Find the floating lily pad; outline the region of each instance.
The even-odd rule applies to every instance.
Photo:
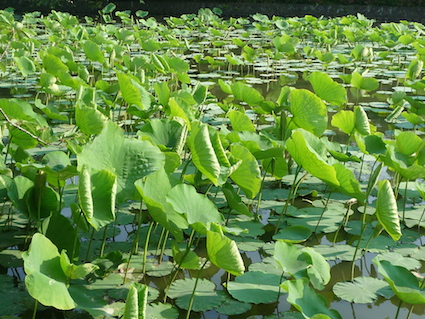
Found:
[[[14,268],[21,267],[23,266],[23,262],[20,250],[16,250],[6,249],[7,250],[0,251],[0,265],[1,265],[7,268]]]
[[[221,305],[218,307],[214,309],[221,314],[228,315],[238,315],[246,312],[250,310],[252,306],[248,303],[238,301],[232,298],[226,294],[222,291],[217,292],[219,293],[223,296],[223,300]]]
[[[148,304],[146,310],[146,319],[177,319],[179,314],[177,309],[175,309],[172,305],[168,304],[158,303],[154,303],[156,304]]]
[[[248,303],[260,304],[261,303],[269,303],[277,301],[279,294],[279,287],[281,276],[275,274],[256,271],[250,271],[241,276],[236,277],[235,281],[228,282],[227,288],[229,292],[235,299]]]
[[[405,257],[398,253],[394,252],[385,252],[376,256],[375,259],[379,261],[385,260],[390,262],[392,265],[396,266],[400,266],[410,270],[418,269],[421,267],[421,263],[417,260],[413,258],[407,257]]]
[[[285,228],[280,230],[277,234],[273,236],[273,239],[276,240],[280,239],[285,241],[287,242],[296,243],[300,243],[305,241],[310,237],[312,233],[311,229],[308,228],[304,226],[289,226]]]
[[[259,271],[267,273],[270,273],[278,275],[282,275],[283,271],[282,272],[282,268],[278,263],[275,258],[271,257],[264,257],[262,261],[258,263],[254,263],[249,266],[249,271]]]
[[[146,272],[149,276],[156,277],[162,277],[171,274],[172,270],[174,269],[174,265],[172,262],[168,261],[164,261],[159,264],[158,264],[156,260],[152,259],[148,259],[146,267]]]
[[[220,305],[222,301],[222,297],[217,293],[215,284],[211,281],[206,279],[199,279],[197,284],[192,307],[192,311],[205,311],[210,310]],[[190,301],[195,285],[196,279],[192,278],[183,279],[177,280],[171,285],[168,295],[171,299],[176,299],[176,303],[179,308],[187,310],[189,305]]]
[[[335,284],[333,288],[333,292],[340,298],[345,300],[349,302],[360,303],[371,303],[375,301],[379,297],[377,296],[382,296],[386,298],[390,298],[394,294],[391,288],[386,281],[375,278],[369,277],[358,277],[354,278],[353,282],[339,282]]]
[[[355,247],[348,245],[342,244],[340,245],[329,246],[327,245],[318,245],[314,246],[314,250],[320,253],[328,261],[333,260],[352,261],[353,259],[354,254],[355,250]],[[360,258],[362,255],[362,251],[358,250],[356,255],[356,259]]]
[[[264,244],[264,241],[262,241],[258,239],[249,237],[229,236],[229,238],[233,239],[236,243],[238,248],[243,251],[251,252],[256,251],[261,248]]]
[[[19,314],[27,309],[33,307],[33,300],[28,293],[25,288],[25,286],[22,282],[15,285],[13,277],[5,275],[0,275],[0,295],[2,296],[0,299],[0,316],[9,315],[15,315]]]

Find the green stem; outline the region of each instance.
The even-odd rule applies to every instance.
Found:
[[[156,248],[155,255],[156,256],[160,255],[159,253],[162,241],[164,240],[164,237],[166,230],[165,228],[162,228],[159,240]],[[157,261],[160,262],[160,260]]]
[[[88,246],[86,255],[85,260],[86,261],[88,261],[89,257],[90,249],[91,251],[91,246],[92,244],[95,231],[95,230],[93,227],[92,230],[91,236],[89,241],[89,245]]]
[[[195,294],[197,285],[201,274],[203,270],[208,261],[208,257],[202,266],[201,266],[200,270],[199,270],[196,278],[195,283],[190,300],[188,307],[187,313],[186,315],[186,319],[189,319],[190,317],[191,310],[193,305],[194,299]]]
[[[162,261],[162,258],[164,254],[166,246],[169,233],[169,231],[167,230],[164,237],[163,243],[160,254],[159,263]]]
[[[38,301],[36,298],[34,305],[32,317],[32,319],[35,319],[36,317],[37,310],[38,306]]]
[[[286,214],[289,204],[290,200],[296,186],[295,186],[297,178],[301,170],[301,167],[298,166],[295,173],[294,180],[293,184],[291,185],[291,189],[287,199],[278,220],[276,225],[275,234],[279,231],[279,226],[283,215],[287,215]]]
[[[348,222],[349,214],[349,212],[351,208],[352,204],[349,204],[348,208],[347,209],[345,214],[344,219],[339,226],[335,234],[332,242],[332,246],[334,246],[336,242],[338,234],[342,227],[344,225]],[[344,221],[345,219],[345,223]]]
[[[406,319],[409,319],[412,313],[414,308],[414,304],[413,303],[410,307],[409,311],[407,315]]]
[[[185,252],[182,257],[179,263],[174,267],[173,272],[174,270],[173,275],[165,290],[164,294],[164,298],[163,300],[165,304],[168,294],[170,288],[181,268],[181,266],[185,258],[189,252],[192,244],[195,231],[196,230],[192,229],[189,240],[187,244]]]
[[[404,191],[403,200],[403,209],[402,218],[404,224],[405,221],[405,213],[406,209],[407,195],[407,189],[409,180],[406,180],[406,183]],[[397,197],[397,194],[394,195]]]
[[[106,242],[106,238],[108,225],[106,225],[104,229],[104,231],[102,241],[101,248],[100,252],[99,257],[103,256],[104,252],[104,250]]]
[[[402,305],[403,301],[400,300],[399,304],[397,308],[396,314],[394,319],[397,319]]]
[[[323,216],[325,212],[329,202],[331,195],[334,192],[330,191],[328,197],[327,197],[325,205],[321,214],[318,221],[314,231],[314,233],[316,233],[322,218],[323,218]]]
[[[144,249],[143,256],[143,261],[142,274],[145,275],[146,269],[147,255],[149,244],[151,234],[154,224],[154,222],[151,222],[149,226],[148,231],[146,237]]]
[[[73,248],[71,256],[69,256],[72,261],[74,258],[76,248],[78,240],[79,240],[78,232],[79,224],[80,219],[83,213],[81,211],[78,217],[78,219],[76,223],[75,235]]]
[[[354,278],[355,262],[357,253],[360,248],[361,240],[363,237],[364,233],[366,229],[366,216],[367,200],[365,203],[362,219],[362,225],[361,232],[359,237],[358,242],[355,249],[352,261],[351,276],[351,280],[352,282]]]

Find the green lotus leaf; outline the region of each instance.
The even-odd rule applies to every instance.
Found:
[[[205,311],[210,310],[220,305],[222,301],[222,297],[217,293],[215,284],[209,280],[205,279],[199,279],[197,283],[192,306],[192,311]],[[195,288],[196,279],[192,278],[187,278],[185,279],[181,279],[174,281],[169,290],[168,296],[173,299],[176,299],[176,303],[179,308],[187,310],[188,309],[191,297]]]
[[[240,276],[244,273],[245,269],[244,263],[238,249],[236,243],[229,238],[224,235],[223,234],[211,231],[207,231],[207,248],[208,256],[211,262],[217,266],[236,276]]]
[[[421,73],[423,66],[424,62],[421,60],[413,59],[410,63],[407,70],[406,75],[406,79],[413,80],[415,80]]]
[[[319,252],[325,259],[329,261],[333,260],[352,261],[355,251],[355,247],[348,245],[344,244],[340,244],[338,245],[331,246],[327,245],[318,245],[314,246],[315,251]],[[355,259],[361,258],[362,256],[362,252],[358,250]]]
[[[394,241],[397,241],[402,235],[401,231],[397,205],[396,200],[389,181],[387,180],[383,180],[378,183],[378,195],[376,205],[376,215],[379,221],[382,226],[388,233],[392,237]]]
[[[351,82],[351,84],[355,87],[362,90],[371,91],[376,90],[379,86],[379,82],[374,78],[368,77],[364,77],[359,73],[356,71],[352,73]]]
[[[342,110],[332,116],[332,120],[331,122],[332,126],[337,127],[342,131],[347,134],[350,135],[352,134],[355,127],[355,116],[353,111],[350,111]]]
[[[82,103],[77,103],[75,110],[75,120],[77,125],[82,132],[88,135],[96,134],[100,134],[104,127],[107,122],[107,117],[95,108],[86,106]]]
[[[232,315],[238,315],[246,312],[250,310],[252,306],[248,303],[238,301],[232,298],[220,290],[219,293],[223,296],[223,300],[221,304],[221,305],[214,309],[216,311],[221,314],[229,316]]]
[[[36,68],[34,63],[32,60],[25,56],[21,56],[19,57],[15,56],[14,59],[19,69],[24,77],[26,77],[29,75],[33,74],[36,70]]]
[[[117,185],[117,176],[109,171],[105,170],[102,170],[91,175],[90,174],[86,166],[83,166],[80,176],[78,191],[81,208],[85,215],[88,222],[97,230],[107,225],[115,219],[115,201]]]
[[[375,259],[373,261],[378,267],[378,271],[385,279],[389,284],[397,296],[403,301],[407,303],[414,304],[421,304],[425,303],[425,290],[421,287],[421,283],[419,279],[407,269],[403,267],[399,266],[392,265],[390,261],[384,260],[379,261]]]
[[[321,179],[329,184],[338,186],[339,182],[337,178],[335,168],[328,164],[326,162],[322,156],[316,150],[321,142],[310,137],[308,131],[298,129],[293,131],[291,138],[287,140],[286,148],[297,163],[301,166],[308,172],[314,176]]]
[[[92,61],[96,61],[100,63],[104,63],[104,56],[102,51],[98,44],[90,40],[85,40],[82,44],[83,49],[85,54],[88,59]]]
[[[385,252],[376,256],[375,259],[376,260],[380,261],[385,260],[391,262],[392,265],[396,266],[400,266],[410,270],[420,269],[421,265],[420,261],[416,259],[412,256],[412,258],[410,257],[406,257],[398,253],[394,252]]]
[[[250,271],[241,276],[236,277],[235,281],[230,281],[227,286],[228,292],[236,299],[243,302],[256,304],[277,302],[279,294],[280,275],[258,271]]]
[[[137,135],[141,137],[142,140],[147,139],[151,141],[156,145],[162,145],[169,149],[173,149],[178,148],[182,134],[184,129],[182,125],[178,122],[173,120],[167,119],[152,119],[147,123],[138,131]]]
[[[169,191],[166,197],[166,201],[173,206],[174,210],[181,214],[186,216],[188,223],[199,232],[205,234],[207,229],[209,228],[209,223],[220,223],[223,221],[223,217],[218,211],[215,205],[205,196],[196,192],[196,189],[192,186],[184,184],[178,184]]]
[[[310,91],[303,89],[296,89],[291,91],[290,96],[291,105],[290,109],[293,116],[293,120],[297,126],[310,132],[317,136],[321,136],[326,129],[328,120],[327,111],[327,107],[319,97]]]
[[[60,255],[55,245],[46,237],[40,233],[36,233],[33,237],[28,251],[24,252],[22,256],[24,260],[24,266],[26,274],[25,281],[26,286],[31,296],[36,299],[42,304],[48,306],[52,306],[58,309],[67,310],[75,308],[77,305],[71,296],[68,291],[68,279],[62,269],[60,262]]]
[[[67,65],[62,62],[60,58],[51,54],[45,54],[42,60],[43,66],[47,73],[52,75],[55,76],[59,76],[61,72],[68,72],[69,69],[68,69]]]
[[[371,303],[375,301],[379,296],[389,298],[394,294],[387,282],[376,278],[368,277],[357,277],[351,282],[339,282],[335,284],[333,288],[333,292],[340,298],[349,302],[360,303]]]
[[[80,251],[80,242],[74,240],[77,235],[77,230],[73,226],[70,219],[60,214],[52,214],[43,221],[42,226],[43,233],[59,250],[63,250],[67,251],[68,255],[71,259],[78,258]],[[65,232],[67,235],[63,236]],[[70,279],[72,277],[67,275]]]
[[[236,99],[246,102],[248,105],[252,106],[256,106],[260,104],[264,99],[260,92],[253,88],[241,82],[237,82],[233,84],[232,83],[231,88],[232,94],[234,95]]]
[[[173,262],[169,261],[164,261],[160,263],[158,263],[156,259],[151,259],[151,258],[147,260],[146,267],[146,272],[149,276],[156,277],[163,277],[171,274],[174,269],[175,269],[175,265]]]
[[[257,161],[250,151],[245,147],[236,143],[231,146],[231,153],[237,160],[242,162],[232,173],[230,177],[244,192],[249,198],[253,198],[257,195],[261,188],[261,174],[259,166]]]
[[[130,285],[130,286],[125,305],[123,313],[123,319],[131,319],[146,318],[146,314],[148,291],[148,286],[135,282]]]
[[[130,105],[136,105],[139,110],[145,110],[149,109],[151,101],[150,99],[150,95],[143,86],[138,83],[128,75],[118,72],[117,74],[119,86],[120,86],[120,90],[124,100]]]
[[[77,157],[79,171],[85,163],[90,170],[107,170],[116,175],[117,175],[117,203],[122,203],[126,200],[134,197],[135,193],[135,189],[134,182],[139,179],[148,175],[158,170],[164,163],[164,156],[158,147],[154,146],[147,141],[140,141],[133,139],[125,138],[122,131],[118,125],[112,122],[108,122],[100,135],[95,138],[92,143],[85,145]]]
[[[323,296],[316,293],[315,290],[308,285],[308,279],[298,279],[296,280],[287,280],[281,285],[288,293],[287,301],[297,309],[302,312],[305,317],[311,318],[320,314],[327,316],[332,319],[342,319],[341,315],[337,311],[332,309],[328,309],[327,303]]]
[[[156,172],[146,177],[144,181],[141,179],[135,182],[135,186],[142,197],[148,209],[149,213],[153,219],[175,236],[176,239],[180,241],[183,239],[182,230],[188,228],[188,223],[185,217],[175,211],[171,204],[166,202],[166,197],[168,193],[179,181],[174,179],[161,168]]]
[[[411,131],[403,131],[405,132],[396,131],[396,150],[401,153],[409,156],[420,151],[423,146],[422,145],[422,140],[418,135]]]
[[[230,111],[227,115],[231,121],[232,127],[234,131],[239,132],[246,131],[255,132],[256,130],[252,122],[246,114],[239,111]]]
[[[173,256],[175,263],[179,264],[181,268],[186,269],[199,269],[201,265],[199,256],[192,250],[185,251],[181,251],[177,242],[173,241],[172,244],[172,250]]]
[[[300,243],[305,241],[311,236],[312,232],[309,228],[302,226],[288,226],[288,227],[281,229],[277,234],[273,236],[273,239],[278,240],[282,240],[286,242],[293,243]]]
[[[347,102],[347,94],[345,88],[340,84],[336,82],[325,73],[319,72],[312,72],[308,77],[308,79],[312,85],[315,92],[317,96],[326,101],[334,104],[340,106]]]
[[[0,318],[10,316],[10,318],[16,318],[16,314],[17,315],[25,311],[26,307],[24,306],[28,304],[33,304],[33,300],[28,293],[25,288],[24,284],[21,282],[16,284],[13,277],[5,274],[0,274],[0,293],[2,297],[0,300]]]
[[[357,199],[360,203],[364,202],[366,195],[362,190],[359,183],[354,175],[353,171],[348,168],[342,164],[337,163],[333,165],[336,172],[337,178],[340,184],[338,188],[341,192],[349,196]]]
[[[177,319],[179,314],[177,309],[174,308],[171,304],[155,303],[153,304],[148,304],[146,310],[146,318],[149,319]]]
[[[254,263],[249,266],[249,271],[259,271],[267,273],[270,273],[278,275],[282,275],[282,269],[280,265],[274,257],[264,257],[261,262]]]
[[[220,174],[220,164],[215,153],[209,134],[207,125],[199,122],[192,122],[192,130],[190,135],[187,140],[188,145],[192,153],[192,160],[195,166],[208,178],[216,185],[218,184],[218,177]]]

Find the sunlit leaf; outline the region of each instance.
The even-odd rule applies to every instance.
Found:
[[[46,306],[52,306],[58,309],[67,310],[75,308],[76,304],[70,295],[67,288],[68,280],[63,271],[60,264],[60,255],[55,245],[42,234],[36,233],[33,237],[28,251],[23,253],[24,265],[26,274],[25,281],[26,286],[31,296],[36,299],[42,304]]]
[[[207,125],[199,122],[193,122],[192,125],[192,131],[190,135],[187,140],[188,145],[192,153],[192,160],[196,167],[208,178],[216,185],[218,184],[218,177],[220,173],[220,165],[217,158],[212,145]]]
[[[399,240],[402,234],[401,231],[397,205],[396,200],[389,181],[387,180],[383,180],[378,183],[378,193],[376,205],[376,215],[380,223],[388,233],[393,239],[395,241]]]
[[[327,114],[327,107],[319,97],[313,93],[307,90],[303,89],[296,89],[291,91],[290,96],[291,105],[290,108],[295,124],[304,129],[311,132],[317,136],[321,136],[327,127],[327,123],[328,119]]]
[[[217,293],[215,284],[210,280],[200,278],[197,283],[192,306],[192,311],[205,311],[210,310],[217,306],[221,303],[222,297]],[[187,278],[185,279],[181,279],[174,281],[169,290],[168,296],[173,299],[176,299],[176,303],[179,308],[188,310],[190,300],[192,295],[195,288],[195,278]]]
[[[296,280],[288,280],[283,283],[282,286],[288,293],[287,301],[297,309],[302,312],[305,317],[310,318],[319,314],[325,315],[333,319],[342,319],[341,315],[337,311],[332,309],[328,309],[328,306],[324,297],[315,292],[315,290],[308,285],[308,279],[298,279]]]
[[[333,288],[333,292],[340,298],[345,300],[349,302],[360,303],[373,303],[379,296],[383,296],[387,298],[391,297],[393,293],[391,289],[388,284],[384,281],[376,278],[368,277],[358,277],[354,278],[353,282],[339,282],[335,284]]]
[[[236,243],[224,235],[216,232],[207,231],[207,250],[209,258],[212,263],[219,267],[236,276],[239,276],[243,274],[245,269],[243,261],[238,249]]]
[[[231,148],[231,152],[234,157],[238,160],[242,161],[238,168],[230,175],[231,179],[239,186],[249,198],[254,198],[261,189],[261,173],[257,161],[250,151],[245,147],[241,145],[235,144]]]
[[[188,223],[199,232],[205,234],[209,223],[221,223],[223,219],[216,207],[208,198],[201,194],[197,193],[195,188],[193,186],[185,184],[178,184],[169,191],[166,197],[167,202],[171,204],[176,211],[181,214],[186,216]]]
[[[312,72],[308,77],[308,79],[312,85],[315,92],[317,96],[326,101],[334,104],[339,106],[347,102],[347,96],[345,88],[341,85],[330,78],[326,73],[318,72]]]

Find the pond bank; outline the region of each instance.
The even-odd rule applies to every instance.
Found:
[[[347,15],[354,15],[360,13],[379,22],[397,22],[404,20],[425,23],[424,7],[402,7],[380,6],[350,5],[313,5],[270,3],[259,4],[257,3],[238,3],[200,2],[183,2],[169,1],[142,4],[137,1],[116,1],[117,10],[132,10],[130,11],[145,10],[154,16],[179,16],[182,14],[195,13],[201,8],[210,8],[217,7],[221,9],[224,17],[235,17],[248,16],[257,13],[287,17],[311,15],[318,17],[322,16],[329,17],[337,17]],[[51,12],[49,8],[36,6],[28,2],[28,0],[2,0],[3,4],[0,8],[14,7],[17,13],[21,13],[31,11],[40,11],[43,13]],[[69,5],[54,9],[60,11],[66,11],[78,16],[91,15],[96,15],[98,10],[104,6],[97,8],[90,7],[84,8],[76,6],[71,3]]]

